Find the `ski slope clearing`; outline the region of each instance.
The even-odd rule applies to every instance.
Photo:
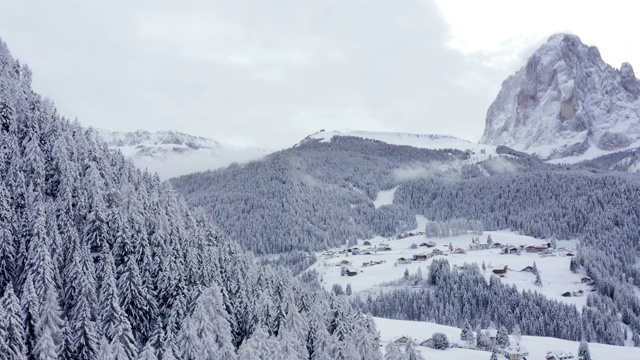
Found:
[[[388,205],[392,205],[393,203],[395,193],[398,187],[397,186],[389,190],[381,191],[378,193],[376,198],[373,203],[374,203],[375,208],[377,209],[382,206]]]
[[[393,240],[377,237],[366,241],[371,245],[366,245],[364,241],[358,241],[356,256],[344,249],[337,249],[318,255],[319,260],[311,267],[321,273],[324,288],[330,291],[334,283],[342,284],[343,288],[350,283],[353,292],[365,292],[376,293],[402,278],[405,269],[414,275],[420,268],[425,277],[429,266],[434,258],[443,258],[448,260],[451,266],[462,266],[467,263],[485,264],[485,277],[488,281],[494,270],[508,268],[507,272],[500,277],[503,283],[516,285],[520,291],[526,289],[539,292],[549,298],[576,305],[579,310],[586,304],[586,293],[592,290],[592,286],[582,283],[581,278],[585,275],[572,273],[569,269],[570,256],[565,256],[574,252],[577,242],[573,241],[558,241],[557,250],[551,257],[522,251],[520,255],[512,254],[503,254],[503,248],[492,248],[485,250],[470,250],[469,246],[476,235],[464,235],[440,238],[427,238],[421,234]],[[484,244],[489,234],[494,242],[515,247],[534,245],[538,246],[547,245],[546,241],[506,231],[491,231],[479,236]],[[431,253],[436,248],[444,253],[422,261],[410,261],[403,264],[400,258],[413,259],[414,255],[418,256]],[[541,287],[534,284],[536,276],[528,271],[521,271],[536,263],[542,282]],[[341,276],[343,266],[358,274],[353,276]],[[419,245],[432,241],[436,246],[428,247]],[[424,224],[424,218],[418,217],[418,224]],[[457,249],[464,249],[465,253],[455,253]],[[561,296],[570,291],[571,297]],[[388,245],[391,250],[382,250]],[[411,249],[413,243],[418,247]],[[372,254],[363,254],[368,251]]]
[[[386,346],[390,342],[402,336],[406,336],[419,343],[431,337],[433,333],[438,332],[444,333],[451,343],[457,343],[464,347],[464,342],[460,340],[461,328],[439,325],[434,323],[374,318],[377,327],[380,332],[381,343]],[[528,359],[545,359],[547,351],[561,351],[570,352],[577,356],[578,342],[546,337],[522,336],[520,343],[529,353]],[[469,360],[487,360],[492,356],[490,352],[472,349],[456,348],[450,348],[446,350],[439,350],[418,346],[417,348],[422,354],[425,359],[454,360],[462,359]],[[635,360],[640,359],[640,348],[632,347],[623,347],[593,343],[589,343],[591,359],[596,360],[614,359],[629,360]],[[511,342],[514,343],[515,339],[511,336]]]

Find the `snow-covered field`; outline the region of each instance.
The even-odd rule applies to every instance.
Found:
[[[341,249],[333,249],[334,255],[318,255],[319,261],[311,267],[321,273],[324,287],[329,291],[335,282],[345,287],[349,282],[354,292],[378,292],[382,284],[400,279],[407,268],[412,275],[419,269],[426,275],[428,267],[435,258],[447,259],[451,265],[461,266],[466,263],[476,263],[480,265],[484,262],[486,268],[485,275],[487,281],[495,269],[502,269],[505,265],[509,269],[501,281],[508,284],[515,284],[519,290],[527,289],[540,292],[549,298],[576,305],[580,311],[586,300],[586,296],[578,297],[562,297],[565,292],[590,291],[592,287],[581,283],[582,274],[574,274],[569,269],[570,257],[562,256],[564,252],[559,252],[554,256],[543,257],[537,254],[522,251],[521,255],[511,254],[501,254],[501,249],[495,248],[484,250],[468,250],[473,234],[439,238],[427,238],[423,235],[410,236],[403,239],[394,240],[378,237],[368,240],[370,246],[364,245],[360,240],[357,246],[360,251],[369,248],[378,248],[385,243],[392,248],[388,251],[379,251],[371,255],[347,255],[339,253]],[[489,233],[495,243],[515,246],[526,245],[543,245],[545,241],[507,231],[483,232],[479,241],[484,244]],[[402,257],[411,259],[413,255],[430,253],[434,249],[441,249],[447,255],[439,255],[424,261],[413,261],[408,264],[399,264],[398,259]],[[543,284],[540,288],[534,284],[535,274],[520,271],[528,266],[532,266],[535,260]],[[341,276],[341,264],[343,260],[349,261],[347,267],[358,272],[357,276]],[[576,245],[576,241],[558,241],[557,247],[573,251]],[[421,246],[411,250],[411,244],[419,244],[432,241],[437,245],[432,248]],[[454,248],[466,249],[466,254],[457,254],[449,253],[449,244]],[[420,229],[424,229],[425,218],[418,217]],[[363,265],[372,261],[382,261],[382,264],[367,266]]]
[[[311,268],[320,272],[324,288],[329,291],[336,282],[344,287],[350,283],[354,293],[375,293],[385,288],[385,284],[401,279],[406,268],[413,274],[420,268],[425,277],[429,266],[434,258],[447,259],[452,266],[460,266],[466,263],[486,264],[485,276],[488,281],[494,270],[505,266],[509,269],[501,281],[508,284],[515,284],[519,290],[527,289],[538,292],[549,298],[576,305],[579,311],[586,302],[586,295],[592,287],[581,282],[582,274],[574,274],[569,269],[570,256],[564,256],[568,252],[575,252],[578,241],[558,241],[555,256],[544,256],[523,251],[519,254],[501,254],[501,249],[469,250],[472,238],[477,236],[472,234],[439,238],[428,238],[420,234],[399,239],[390,239],[379,237],[365,240],[371,244],[366,246],[363,239],[356,246],[361,252],[369,248],[380,248],[387,245],[392,249],[387,251],[378,251],[370,255],[340,253],[344,248],[331,250],[329,255],[319,254],[318,260]],[[381,335],[380,339],[383,346],[402,336],[407,336],[419,343],[430,338],[437,331],[447,335],[449,341],[465,345],[459,338],[461,329],[432,323],[374,318]],[[523,336],[520,343],[529,351],[528,359],[544,359],[548,351],[565,351],[577,354],[578,342],[545,337]],[[418,346],[425,359],[450,359],[485,360],[490,358],[491,353],[473,349],[451,348],[444,351]],[[589,345],[592,359],[640,359],[640,348],[622,347],[591,343]],[[510,231],[487,231],[480,236],[480,243],[485,243],[489,234],[493,242],[518,247],[522,245],[547,245],[547,241],[517,234]],[[415,255],[428,253],[438,248],[446,254],[433,257],[425,261],[413,261],[407,264],[397,264],[399,257],[411,258]],[[540,288],[534,284],[535,275],[520,270],[532,265],[535,260],[543,284]],[[341,262],[346,261],[350,262],[346,267],[359,273],[355,276],[341,276]],[[392,189],[378,197],[378,207],[392,201]],[[427,219],[417,215],[418,228],[413,233],[424,230]],[[585,291],[585,296],[562,297],[562,293],[580,291]],[[465,254],[450,254],[449,246],[466,250]],[[418,246],[433,241],[436,247]],[[362,266],[373,261],[381,264]],[[411,249],[412,244],[418,245],[417,249]]]
[[[427,322],[407,321],[378,318],[374,318],[380,334],[381,343],[384,345],[402,336],[407,336],[419,343],[431,337],[432,333],[439,332],[444,333],[450,342],[455,342],[464,345],[460,338],[461,329],[455,327],[445,326]],[[544,360],[546,355],[547,351],[561,351],[570,352],[577,356],[579,343],[571,341],[545,337],[522,336],[520,344],[526,348],[530,355],[526,358],[530,360],[537,359]],[[437,350],[425,347],[417,347],[425,359],[454,360],[489,360],[491,352],[477,350],[452,348],[445,350]],[[589,348],[592,360],[618,359],[623,360],[635,360],[640,359],[640,348],[630,347],[621,347],[594,343],[590,343]],[[515,338],[511,337],[512,343]]]
[[[376,200],[375,198],[374,202],[374,205],[376,209],[382,206],[389,205],[393,204],[395,193],[397,189],[397,187],[395,187],[389,190],[381,191],[377,194]]]

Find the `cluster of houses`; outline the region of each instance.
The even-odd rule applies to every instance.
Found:
[[[567,291],[563,293],[562,294],[563,297],[580,297],[584,296],[584,290],[580,290],[576,291]],[[585,276],[581,278],[581,283],[583,284],[592,286],[596,284],[594,282],[591,277]],[[596,289],[592,289],[593,292]]]
[[[414,261],[425,261],[435,256],[444,254],[441,250],[437,249],[435,249],[429,253],[425,254],[415,254],[410,258],[401,257],[396,260],[397,264],[408,264]]]
[[[504,349],[499,349],[499,351],[507,360],[526,360],[529,356],[528,350],[517,342]],[[558,351],[548,351],[545,358],[547,360],[581,360],[582,358],[578,358],[570,352]],[[402,336],[393,341],[397,345],[402,346],[412,341],[408,336]],[[420,346],[428,347],[432,347],[433,343],[433,339],[427,339],[427,340],[420,342]],[[488,331],[493,344],[495,344],[497,331],[490,329]],[[453,343],[449,347],[460,347]]]
[[[469,250],[473,251],[495,249],[501,249],[503,254],[515,254],[520,255],[522,252],[539,254],[543,256],[552,256],[556,254],[563,256],[574,256],[575,254],[565,248],[553,249],[550,243],[539,245],[531,245],[527,246],[525,245],[515,246],[507,244],[504,245],[497,242],[489,244],[490,243],[481,243],[474,241],[469,246]]]
[[[385,263],[386,263],[386,260],[372,260],[368,262],[364,262],[362,266],[365,267],[373,266],[378,265]]]
[[[361,249],[357,247],[353,247],[341,250],[336,252],[330,250],[323,253],[323,256],[328,259],[338,256],[343,255],[371,255],[375,254],[379,251],[389,251],[393,249],[387,244],[383,242],[375,247],[371,247],[370,241],[365,241],[363,245],[370,247]]]

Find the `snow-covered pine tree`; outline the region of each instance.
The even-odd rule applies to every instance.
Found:
[[[522,339],[522,333],[519,325],[517,324],[515,324],[512,331],[512,336],[513,336],[516,343],[520,343],[520,342]]]
[[[27,354],[33,353],[38,338],[37,329],[37,324],[39,321],[40,306],[39,299],[36,295],[31,275],[27,275],[27,279],[24,283],[21,298],[21,304],[25,321],[24,325],[25,333],[25,342]]]
[[[53,359],[58,358],[61,349],[64,341],[64,337],[63,328],[65,324],[61,317],[61,311],[59,307],[58,298],[56,289],[53,287],[48,290],[47,296],[41,307],[39,321],[37,325],[37,329],[38,339],[34,353],[37,358],[49,358],[54,355]]]
[[[500,325],[496,334],[496,345],[501,348],[506,348],[510,345],[510,341],[508,333],[506,328],[504,325]]]
[[[541,287],[543,286],[539,272],[536,274],[536,278],[534,282],[534,285]]]
[[[131,325],[127,316],[120,306],[119,302],[118,291],[115,279],[115,267],[112,254],[103,247],[100,256],[100,262],[103,269],[101,289],[98,299],[99,310],[97,323],[107,341],[112,342],[118,342],[129,359],[135,357],[137,353],[136,342],[133,336]]]
[[[148,342],[140,353],[137,358],[137,360],[158,360],[155,354],[156,350],[152,345]]]
[[[414,342],[410,340],[406,345],[405,350],[404,358],[408,360],[424,360],[424,358],[421,354],[421,353],[416,350]]]
[[[467,342],[472,343],[474,339],[473,329],[472,329],[470,324],[468,320],[466,320],[461,331],[460,339]]]
[[[14,293],[12,283],[9,283],[0,302],[4,311],[4,316],[0,320],[0,327],[3,337],[3,345],[9,358],[19,360],[26,359],[25,334],[23,326],[24,318],[22,311],[20,307],[19,300]]]
[[[403,355],[404,355],[400,348],[392,341],[390,341],[385,347],[385,351],[384,360],[397,360],[402,359]]]
[[[586,340],[582,339],[579,346],[578,351],[578,358],[582,360],[591,360],[591,358],[588,344]]]
[[[498,360],[498,355],[496,350],[493,350],[491,356],[490,355],[490,360]]]
[[[381,360],[382,356],[379,349],[379,335],[375,327],[374,319],[369,315],[361,315],[356,321],[352,337],[358,359],[359,360]]]

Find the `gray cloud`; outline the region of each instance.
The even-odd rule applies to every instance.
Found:
[[[509,173],[518,171],[518,166],[504,158],[499,156],[496,156],[491,159],[484,162],[483,165],[484,166],[493,172],[500,173]]]
[[[288,147],[319,128],[451,134],[475,141],[482,133],[486,109],[499,89],[505,71],[483,62],[482,54],[464,55],[447,47],[448,29],[434,3],[427,1],[213,1],[158,2],[154,1],[19,1],[1,1],[0,35],[17,57],[32,66],[36,90],[52,98],[63,115],[73,118],[77,116],[82,124],[117,130],[170,129],[211,137],[222,142],[253,145],[273,149]]]
[[[405,166],[393,170],[392,175],[395,181],[400,182],[422,179],[436,178],[440,179],[457,180],[461,179],[459,170],[462,165],[462,163],[458,161],[452,162],[440,162],[418,163]]]

